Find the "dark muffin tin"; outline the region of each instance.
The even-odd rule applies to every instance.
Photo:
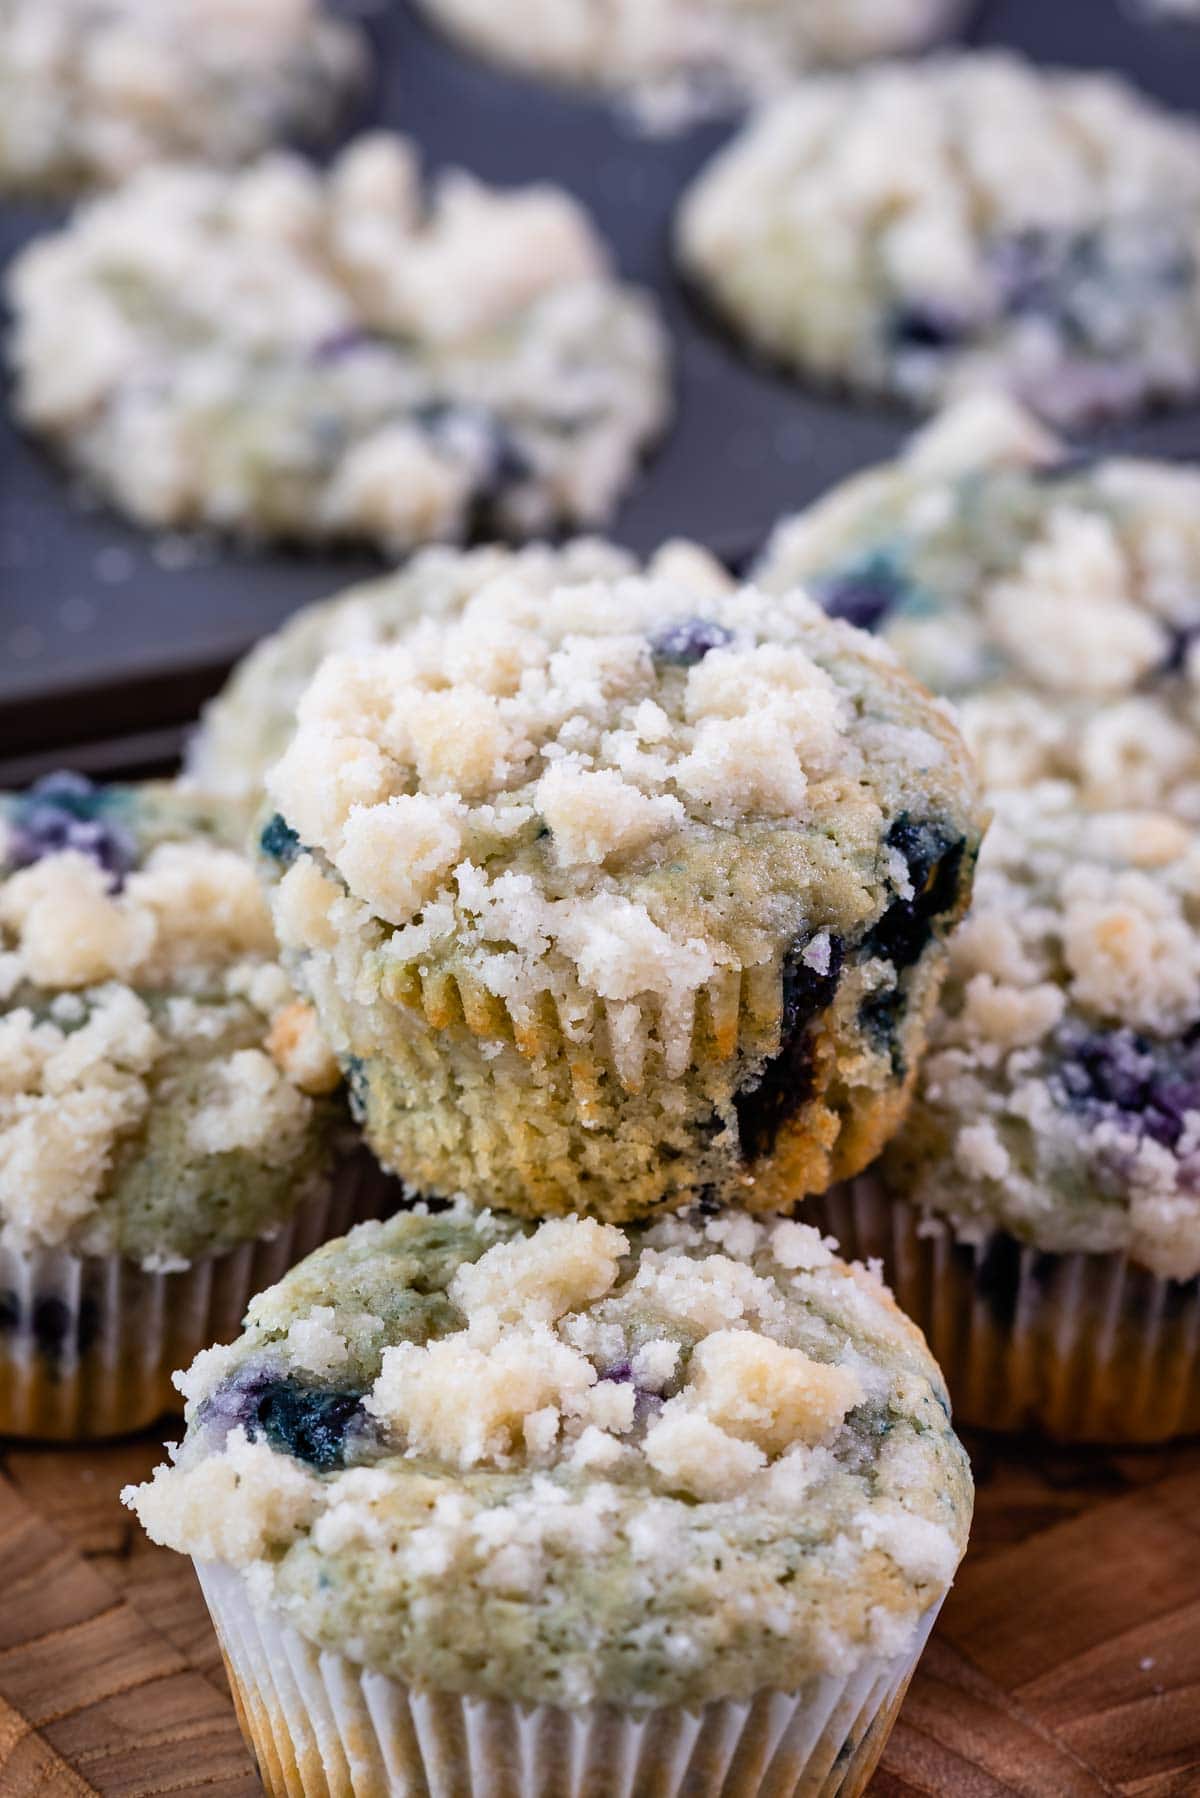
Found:
[[[643,552],[673,533],[692,535],[735,562],[753,552],[778,514],[798,507],[859,466],[893,453],[914,423],[898,413],[838,403],[746,359],[681,289],[670,264],[669,235],[673,207],[684,185],[734,127],[732,120],[663,139],[641,139],[605,104],[495,71],[436,38],[401,0],[377,0],[367,19],[380,59],[379,79],[357,126],[389,125],[415,136],[433,167],[458,162],[501,184],[549,177],[578,193],[611,243],[623,273],[659,294],[674,341],[677,408],[668,435],[631,491],[611,530],[617,539]],[[0,783],[11,784],[66,758],[95,771],[133,773],[170,764],[184,726],[238,654],[297,607],[384,567],[374,557],[298,555],[142,533],[84,500],[47,456],[17,433],[7,415],[0,417]],[[1155,25],[1115,0],[984,0],[960,35],[970,43],[1018,47],[1042,62],[1122,70],[1169,105],[1200,111],[1200,28]],[[1101,434],[1098,442],[1172,456],[1200,455],[1199,408]],[[62,210],[11,205],[0,207],[0,260],[59,219]]]

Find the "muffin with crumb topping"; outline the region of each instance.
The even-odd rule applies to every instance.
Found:
[[[1040,1428],[1062,1438],[1151,1442],[1200,1430],[1200,852],[1192,829],[1163,812],[1081,811],[1069,786],[1049,784],[995,796],[996,816],[983,849],[972,908],[950,941],[950,972],[906,1123],[875,1171],[821,1201],[818,1215],[851,1253],[881,1257],[903,1305],[923,1327],[946,1370],[958,1413],[968,1421],[996,1428]]]
[[[1193,404],[1200,386],[1200,127],[1187,114],[1173,114],[1109,72],[1044,69],[1006,51],[971,52],[799,80],[716,153],[680,203],[676,239],[683,269],[745,341],[817,383],[929,410],[971,392],[1004,389],[1063,426],[1133,416],[1155,406]]]
[[[451,620],[420,626],[391,649],[329,657],[300,702],[298,730],[267,782],[274,813],[262,837],[284,958],[320,1015],[370,1142],[385,1163],[426,1196],[457,1194],[534,1214],[581,1210],[617,1222],[705,1196],[776,1209],[863,1167],[897,1127],[943,970],[945,934],[966,903],[982,821],[971,764],[949,715],[866,636],[831,620],[803,596],[719,590],[690,571],[545,588],[501,572]]]
[[[606,1790],[613,1766],[639,1769],[637,1788],[665,1795],[863,1792],[965,1545],[973,1498],[967,1457],[952,1431],[942,1379],[922,1339],[872,1272],[839,1261],[812,1227],[708,1210],[623,1230],[577,1217],[530,1223],[460,1206],[440,1215],[408,1214],[330,1244],[253,1302],[241,1340],[200,1357],[185,1377],[189,1429],[172,1463],[125,1495],[154,1539],[194,1557],[222,1643],[242,1722],[271,1795],[425,1790],[454,1743],[456,1790],[492,1792],[497,1766],[530,1798],[553,1798],[568,1754],[580,1789]]]
[[[555,530],[603,525],[664,424],[670,404],[666,341],[654,301],[618,278],[606,245],[576,200],[548,182],[504,191],[452,170],[426,184],[414,146],[389,133],[355,139],[326,170],[279,152],[233,173],[203,164],[156,165],[80,208],[63,227],[36,238],[14,261],[11,274],[16,413],[104,498],[146,528],[205,528],[294,544],[359,543],[393,553],[441,540],[538,537]]]
[[[493,544],[464,550],[439,545],[420,551],[398,570],[302,609],[256,645],[236,667],[222,691],[207,706],[187,752],[187,783],[204,792],[261,804],[266,770],[284,751],[295,726],[297,702],[326,655],[341,651],[366,652],[395,642],[423,618],[436,619],[455,616],[479,588],[505,573],[532,589],[620,578],[637,572],[638,562],[629,552],[598,538],[577,538],[558,546],[535,544],[518,549]],[[722,566],[703,549],[686,541],[672,541],[657,551],[648,564],[650,571],[699,581],[718,589],[731,584]]]
[[[1068,780],[1086,805],[1165,808],[1195,824],[1200,816],[1200,470],[1184,465],[1127,456],[1076,454],[1013,403],[995,395],[962,401],[916,435],[898,458],[843,482],[813,506],[777,525],[755,577],[773,592],[805,584],[831,612],[880,634],[914,676],[953,701],[987,788],[1027,786],[1045,778]]]
[[[549,8],[540,0],[512,0],[500,9],[486,0],[418,0],[435,24],[479,53],[514,68],[624,98],[642,127],[664,131],[766,99],[813,67],[850,65],[869,59],[912,52],[948,32],[964,9],[963,0],[752,0],[558,0]]]
[[[297,997],[279,963],[269,912],[249,861],[231,845],[239,813],[160,786],[96,788],[80,777],[59,773],[22,795],[0,798],[0,1426],[6,1434],[81,1438],[116,1433],[150,1422],[171,1402],[170,1371],[205,1342],[235,1333],[248,1295],[325,1237],[371,1211],[386,1189],[352,1147],[339,1074],[309,1005]]]
[[[323,0],[57,0],[51,4],[0,0],[0,189],[43,195],[110,184],[149,164],[175,156],[205,156],[222,165],[237,164],[282,141],[327,139],[365,83],[367,46],[364,34]]]

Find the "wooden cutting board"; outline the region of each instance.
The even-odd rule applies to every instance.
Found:
[[[1200,1445],[1164,1452],[1092,1455],[970,1439],[980,1489],[973,1544],[872,1787],[874,1798],[1000,1798],[1007,1793],[1032,1798],[1193,1798],[1200,1793]],[[151,1436],[96,1450],[9,1449],[0,1482],[0,1798],[96,1794],[111,1798],[194,1792],[217,1798],[260,1790],[236,1726],[214,1637],[189,1562],[150,1545],[116,1498],[122,1484],[145,1477],[160,1455]]]

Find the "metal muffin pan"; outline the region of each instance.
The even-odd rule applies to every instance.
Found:
[[[379,63],[377,81],[353,128],[387,125],[414,136],[432,168],[458,163],[501,185],[549,177],[576,192],[611,243],[622,273],[658,294],[674,342],[676,410],[668,433],[629,494],[610,534],[639,552],[676,533],[693,536],[733,562],[751,555],[779,513],[797,508],[858,467],[893,453],[914,424],[902,414],[813,394],[781,372],[753,363],[684,291],[672,267],[669,223],[680,191],[737,123],[709,123],[673,138],[640,138],[608,104],[493,70],[437,38],[402,0],[366,0]],[[184,727],[239,653],[297,608],[385,566],[374,557],[296,554],[142,533],[80,495],[58,466],[15,430],[6,406],[0,410],[0,781],[9,784],[67,757],[97,772],[136,772],[169,764]],[[962,42],[1016,47],[1043,63],[1121,70],[1162,101],[1200,113],[1200,29],[1150,23],[1130,0],[981,0],[959,35]],[[1199,407],[1096,435],[1096,442],[1173,457],[1200,456]],[[0,205],[0,262],[61,217],[63,209]]]

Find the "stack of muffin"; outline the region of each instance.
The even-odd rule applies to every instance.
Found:
[[[252,1302],[241,1341],[201,1355],[184,1380],[190,1430],[180,1454],[132,1499],[150,1533],[196,1557],[258,1756],[282,1791],[400,1789],[460,1753],[481,1790],[505,1767],[521,1790],[554,1791],[567,1754],[598,1790],[615,1764],[643,1791],[658,1767],[666,1790],[810,1789],[865,1780],[964,1547],[971,1483],[936,1365],[875,1274],[843,1263],[794,1206],[871,1161],[902,1115],[946,962],[945,936],[966,905],[983,822],[971,764],[951,718],[870,639],[801,593],[738,589],[701,552],[676,545],[642,573],[602,545],[461,557],[458,602],[438,619],[418,613],[421,561],[403,575],[415,619],[384,642],[326,655],[302,695],[286,750],[268,770],[258,853],[286,969],[317,1010],[368,1144],[405,1183],[410,1202],[391,1223],[362,1225]],[[212,785],[241,707],[262,728],[255,674],[286,659],[280,643],[241,676],[198,756]],[[336,631],[342,608],[286,632],[301,653]]]
[[[1111,83],[963,57],[804,80],[749,124],[683,201],[679,261],[751,341],[815,378],[949,409],[900,456],[778,527],[745,586],[694,544],[670,543],[644,564],[606,543],[420,550],[400,572],[302,614],[252,652],[206,716],[180,783],[109,789],[61,774],[0,805],[0,1429],[68,1441],[135,1428],[185,1398],[187,1437],[130,1502],[153,1537],[195,1558],[248,1738],[272,1794],[856,1795],[865,1788],[967,1541],[972,1481],[949,1409],[972,1422],[1090,1441],[1164,1440],[1200,1423],[1200,474],[1141,461],[1076,457],[1012,397],[1073,423],[1195,393],[1200,380],[1200,139]],[[140,521],[393,548],[603,523],[669,408],[666,339],[654,305],[615,279],[590,221],[556,189],[501,194],[460,175],[424,194],[412,149],[391,136],[362,138],[322,173],[290,156],[245,163],[293,113],[327,126],[361,53],[300,0],[175,80],[184,0],[151,17],[91,16],[89,55],[54,30],[15,29],[0,0],[0,80],[29,94],[0,124],[0,165],[29,187],[134,176],[25,253],[15,271],[17,409],[111,500]],[[853,7],[619,6],[602,42],[584,4],[561,6],[557,37],[467,0],[424,0],[439,21],[497,55],[631,91],[652,113],[761,96],[809,65],[915,43],[952,16],[943,0],[861,0]],[[275,127],[235,74],[248,40],[268,59]],[[172,123],[176,92],[228,95],[222,108]],[[164,148],[201,148],[212,167],[146,168]]]

